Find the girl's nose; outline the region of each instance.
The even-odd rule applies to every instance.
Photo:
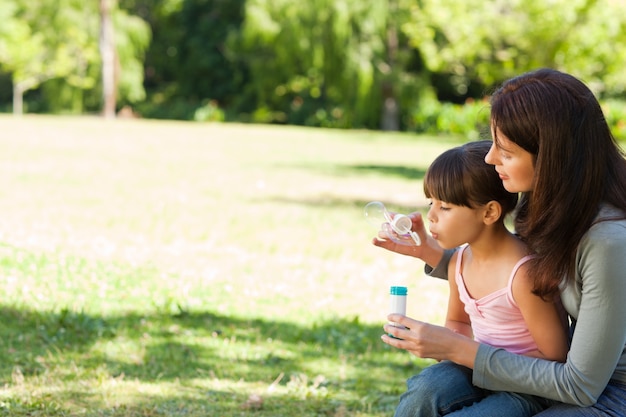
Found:
[[[431,206],[428,211],[426,216],[427,220],[431,223],[433,223],[435,222],[433,210],[433,207]]]

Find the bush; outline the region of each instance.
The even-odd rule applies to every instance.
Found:
[[[209,100],[206,104],[200,107],[195,110],[193,120],[200,122],[222,122],[225,120],[225,116],[224,112],[220,109],[216,100]]]
[[[419,107],[412,112],[411,129],[418,133],[443,134],[463,135],[467,137],[471,140],[476,140],[487,131],[489,124],[489,106],[486,100],[478,101],[472,100],[468,100],[462,105],[450,103],[444,103],[433,99],[422,102]]]
[[[469,100],[463,105],[448,103],[443,103],[433,99],[422,103],[412,113],[409,129],[418,133],[463,135],[471,140],[476,140],[482,136],[489,137],[488,129],[489,125],[489,104],[487,100],[477,101]],[[626,100],[604,100],[602,104],[607,122],[614,136],[620,141],[626,142]]]
[[[608,124],[613,134],[618,140],[623,142],[626,141],[626,101],[622,100],[614,100],[603,101],[602,106]]]

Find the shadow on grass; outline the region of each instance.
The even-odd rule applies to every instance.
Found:
[[[81,394],[63,390],[64,380],[91,379],[105,371],[107,377],[153,384],[162,383],[181,384],[181,392],[167,393],[142,406],[124,402],[125,406],[143,410],[162,407],[164,415],[174,415],[168,409],[195,408],[194,413],[205,410],[245,409],[249,392],[233,390],[232,385],[243,384],[267,387],[273,385],[283,390],[267,398],[260,415],[283,415],[276,411],[288,404],[299,404],[306,398],[306,404],[319,412],[325,407],[337,408],[332,398],[343,397],[353,403],[366,402],[365,408],[390,407],[402,390],[406,376],[419,370],[419,366],[407,354],[388,347],[379,340],[382,327],[362,324],[357,320],[335,319],[320,322],[307,326],[286,322],[230,317],[208,312],[188,312],[141,314],[131,313],[113,317],[102,317],[64,310],[58,313],[32,311],[5,306],[0,308],[0,382],[9,386],[21,378],[37,377],[61,369],[57,388],[60,398],[80,399],[87,409],[97,408],[107,416],[109,412],[100,408],[98,396]],[[15,399],[14,407],[30,407],[26,402]],[[211,382],[222,381],[224,389],[211,388]],[[129,410],[121,414],[110,409],[110,415],[135,415]]]
[[[329,175],[343,176],[352,174],[363,175],[375,174],[377,176],[384,176],[402,178],[414,180],[419,180],[423,179],[426,172],[425,167],[414,167],[403,165],[362,164],[348,164],[344,165],[340,164],[335,165],[333,164],[326,165],[322,164],[315,164],[314,166],[304,165],[295,166],[289,165],[292,168],[297,167],[303,169],[319,171]]]
[[[424,178],[426,171],[425,169],[413,167],[393,165],[350,165],[339,168],[343,171],[353,171],[359,174],[370,174],[370,173],[412,179],[420,180]]]
[[[343,198],[331,195],[328,196],[318,196],[307,198],[298,198],[276,197],[261,199],[251,199],[250,202],[261,202],[268,201],[281,204],[302,205],[310,207],[333,210],[349,208],[350,209],[355,208],[362,210],[372,199],[365,199]],[[403,213],[410,213],[415,211],[419,211],[425,214],[429,208],[427,204],[417,205],[406,205],[398,202],[391,200],[385,200],[385,204],[390,210]]]
[[[261,397],[255,402],[245,394],[228,391],[207,391],[202,389],[186,387],[169,396],[147,394],[136,400],[125,402],[115,406],[105,406],[94,394],[85,399],[85,393],[73,392],[73,398],[83,398],[77,403],[85,409],[78,412],[67,411],[56,401],[43,401],[35,399],[7,399],[0,403],[0,415],[9,415],[13,417],[31,416],[54,417],[64,417],[72,415],[133,417],[160,416],[181,416],[204,417],[208,416],[235,417],[253,415],[257,417],[330,416],[344,416],[351,415],[349,409],[339,402],[322,397],[297,398],[293,396],[278,395]],[[362,415],[389,415],[389,411],[360,414]],[[386,410],[394,410],[391,403]]]
[[[369,174],[376,174],[378,177],[383,176],[389,176],[405,178],[415,180],[423,180],[426,170],[422,168],[411,167],[398,165],[373,165],[334,165],[328,168],[312,167],[305,167],[309,169],[321,170],[331,175],[339,176],[355,173],[361,176]],[[305,197],[293,198],[282,196],[278,196],[262,199],[250,199],[253,201],[258,201],[269,200],[284,204],[298,204],[315,207],[326,207],[335,209],[345,207],[362,207],[372,200],[362,200],[351,198],[343,198],[331,192],[326,195],[318,195],[306,198]],[[402,212],[411,212],[415,210],[416,206],[408,206],[392,201],[386,201],[387,204],[393,205],[393,208]],[[427,212],[427,205],[417,208]]]

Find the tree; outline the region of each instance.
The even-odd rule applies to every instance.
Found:
[[[426,86],[415,79],[421,69],[412,73],[407,72],[414,55],[408,49],[406,39],[397,29],[408,17],[406,0],[379,0],[368,2],[353,0],[320,0],[316,2],[301,2],[293,0],[249,0],[246,4],[245,23],[241,33],[232,34],[227,50],[230,59],[249,69],[250,83],[244,91],[247,100],[257,103],[253,120],[341,127],[364,127],[378,129],[382,124],[381,120],[386,120],[385,127],[398,129],[405,97]]]
[[[17,4],[10,1],[0,3],[0,20],[4,23],[0,28],[0,65],[5,71],[14,73],[12,77],[13,85],[13,110],[15,114],[21,114],[23,106],[22,100],[23,92],[28,88],[29,84],[37,84],[36,80],[28,82],[28,77],[21,74],[26,71],[17,72],[19,68],[33,61],[33,57],[41,54],[41,46],[42,40],[40,36],[31,36],[30,29],[27,24],[17,18]]]
[[[114,28],[111,15],[114,4],[114,0],[100,0],[100,50],[102,66],[103,113],[104,118],[114,118],[116,113],[116,92],[117,88],[116,75],[116,64],[117,58],[116,53],[114,33]]]
[[[144,68],[145,54],[150,44],[152,34],[149,25],[139,17],[130,14],[125,10],[119,9],[114,9],[113,18],[113,24],[115,28],[115,46],[117,71],[116,78],[118,105],[122,103],[133,104],[143,101],[147,96],[143,85],[144,79]]]
[[[23,0],[15,0],[15,17],[20,23],[20,30],[15,36],[21,39],[11,47],[3,60],[3,68],[12,74],[13,85],[14,113],[22,114],[22,95],[27,91],[38,87],[46,81],[61,78],[65,79],[66,83],[83,88],[93,87],[95,80],[89,70],[90,63],[97,58],[97,53],[88,33],[75,24],[81,22],[82,27],[89,27],[93,20],[89,9],[84,8],[84,3],[78,0],[45,0],[34,2]]]
[[[21,113],[23,96],[28,90],[38,89],[42,92],[47,110],[83,112],[85,108],[85,96],[99,107],[103,99],[100,95],[101,67],[100,53],[98,48],[100,12],[96,3],[79,0],[6,0],[0,4],[0,13],[6,17],[0,30],[0,67],[11,75],[13,86],[14,113]],[[135,101],[143,99],[143,54],[149,43],[150,33],[146,23],[120,10],[112,3],[111,13],[112,23],[117,29],[114,40],[119,57],[119,100]]]
[[[100,42],[100,51],[102,67],[102,79],[103,115],[107,118],[115,117],[119,97],[126,103],[136,103],[145,99],[145,91],[143,87],[144,61],[144,54],[149,45],[151,37],[151,32],[147,23],[140,18],[118,8],[117,0],[100,0],[100,15],[101,19]]]
[[[498,0],[490,2],[479,0],[468,0],[461,2],[453,0],[422,0],[411,7],[411,18],[403,28],[411,40],[411,44],[423,54],[425,63],[430,71],[448,74],[449,80],[459,94],[465,93],[474,79],[486,85],[491,85],[520,73],[540,67],[551,67],[574,73],[578,76],[595,84],[596,90],[612,90],[623,91],[626,84],[623,68],[626,50],[614,46],[626,43],[625,9],[622,3],[608,0],[554,0],[547,2],[540,0]]]

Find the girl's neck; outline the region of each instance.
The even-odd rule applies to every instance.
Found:
[[[508,231],[504,225],[500,227],[495,227],[479,237],[476,241],[467,243],[471,252],[473,261],[477,263],[490,262],[494,259],[498,259],[504,255],[513,252],[519,253],[521,249],[525,248],[523,242],[509,231]]]

